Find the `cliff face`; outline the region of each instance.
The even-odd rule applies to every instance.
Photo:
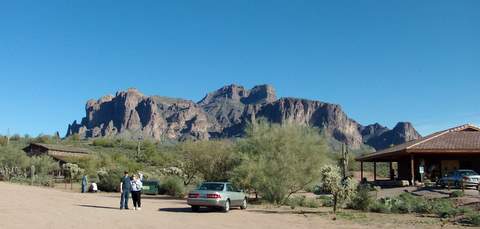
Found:
[[[225,138],[243,136],[245,127],[248,123],[261,118],[273,123],[290,123],[318,127],[324,130],[327,134],[340,141],[346,143],[353,148],[357,148],[364,143],[372,146],[377,149],[385,148],[393,144],[398,144],[415,139],[420,136],[410,123],[399,123],[392,131],[378,124],[363,126],[348,117],[339,105],[310,100],[294,98],[285,98],[277,99],[273,87],[266,85],[256,86],[249,90],[237,85],[229,85],[208,94],[198,103],[187,100],[153,96],[145,96],[135,89],[119,92],[114,96],[105,96],[97,100],[88,101],[86,107],[86,115],[80,123],[73,122],[68,128],[67,136],[78,134],[82,137],[88,138],[106,136],[119,136],[134,139],[146,138],[179,140],[194,139],[204,140],[212,138]]]
[[[95,137],[119,135],[125,137],[135,139],[143,138],[166,139],[177,139],[181,140],[190,139],[209,139],[209,135],[207,130],[209,126],[206,115],[202,108],[193,102],[187,100],[166,98],[157,96],[148,97],[143,95],[135,89],[130,89],[124,92],[119,92],[114,96],[105,96],[98,100],[91,100],[87,102],[86,109],[86,117],[82,119],[82,123],[75,122],[69,126],[67,135],[78,134],[82,137],[90,138]]]
[[[328,134],[332,136],[339,141],[347,143],[350,147],[357,148],[362,144],[362,137],[358,129],[358,123],[351,119],[344,113],[339,105],[303,99],[291,98],[282,98],[272,103],[269,103],[260,108],[258,112],[255,114],[256,118],[262,117],[271,122],[276,123],[289,123],[306,125],[321,128]]]

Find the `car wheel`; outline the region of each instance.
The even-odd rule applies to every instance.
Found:
[[[191,206],[192,211],[194,212],[198,212],[200,208],[200,206]]]
[[[225,213],[230,211],[230,200],[227,200],[225,203],[224,208],[223,206],[223,210]]]
[[[239,207],[243,210],[247,208],[247,201],[248,200],[244,199],[241,206]]]

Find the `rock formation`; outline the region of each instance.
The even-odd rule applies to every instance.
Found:
[[[145,96],[135,89],[119,92],[114,96],[105,96],[97,100],[88,101],[86,107],[86,115],[79,124],[75,120],[68,128],[67,136],[77,134],[85,138],[92,138],[106,136],[118,136],[133,139],[153,138],[159,140],[169,139],[174,140],[222,138],[241,137],[248,123],[260,118],[273,123],[290,123],[318,127],[337,140],[346,143],[354,149],[366,144],[378,149],[386,148],[392,144],[398,144],[415,139],[420,136],[410,123],[399,123],[395,128],[391,130],[378,124],[363,126],[348,117],[339,105],[304,99],[294,98],[283,98],[277,99],[274,88],[269,85],[256,86],[249,90],[237,85],[228,85],[208,94],[198,103],[187,100],[155,96]]]

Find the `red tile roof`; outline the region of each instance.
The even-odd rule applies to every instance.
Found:
[[[433,153],[450,152],[480,152],[480,128],[470,124],[464,125],[438,132],[432,134],[422,138],[408,142],[369,154],[357,157],[356,160],[361,161],[369,161],[389,157],[394,157],[417,152],[429,152]]]

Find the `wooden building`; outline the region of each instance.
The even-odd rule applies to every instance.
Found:
[[[85,157],[89,155],[89,150],[81,148],[64,146],[62,145],[45,144],[37,143],[32,143],[23,149],[27,154],[29,156],[34,156],[47,155],[58,161],[61,165],[67,162],[68,158],[74,158]]]
[[[435,133],[419,139],[411,141],[369,154],[363,155],[356,158],[361,164],[361,176],[363,180],[363,163],[370,162],[374,163],[374,178],[376,181],[376,163],[381,162],[386,162],[390,164],[390,170],[393,171],[392,163],[397,163],[398,169],[392,174],[398,174],[391,179],[408,180],[412,186],[417,181],[423,181],[425,180],[436,181],[447,173],[457,169],[471,169],[480,173],[480,128],[473,125],[467,124]]]

